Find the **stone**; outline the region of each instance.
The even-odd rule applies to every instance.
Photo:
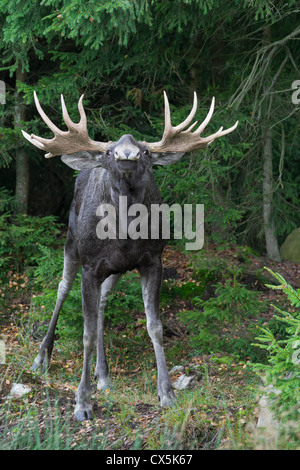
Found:
[[[259,401],[258,405],[260,410],[258,419],[257,426],[258,435],[261,441],[261,445],[265,446],[267,449],[271,449],[276,448],[277,443],[279,438],[280,428],[281,426],[279,421],[275,417],[273,412],[271,408],[271,400],[270,393],[277,395],[281,393],[280,390],[274,388],[273,385],[268,385],[263,388],[264,394]]]
[[[184,374],[185,375],[182,375],[173,383],[173,387],[179,390],[183,390],[187,388],[191,383],[193,380],[195,376],[188,376]]]
[[[19,398],[28,393],[31,391],[31,388],[24,385],[23,384],[13,383],[9,395],[8,394],[7,398]]]
[[[5,364],[5,344],[3,340],[0,340],[0,364]]]
[[[286,238],[283,244],[280,249],[280,254],[283,261],[289,261],[295,263],[300,263],[300,228],[297,228],[291,232]]]
[[[176,373],[181,372],[185,369],[184,368],[183,366],[175,366],[170,370],[169,374],[172,375]]]

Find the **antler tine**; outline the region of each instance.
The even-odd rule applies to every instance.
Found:
[[[34,90],[34,99],[36,106],[37,109],[41,117],[47,126],[52,130],[54,134],[61,134],[62,132],[49,118],[45,113],[42,108],[39,102],[36,92]]]
[[[199,127],[194,133],[200,135],[204,130],[210,121],[214,111],[215,102],[215,98],[213,97],[209,111],[206,117]]]
[[[69,129],[74,126],[74,124],[70,118],[69,114],[66,107],[63,95],[61,93],[61,104],[63,117],[64,121],[68,128]]]
[[[190,123],[194,117],[197,109],[197,95],[195,91],[194,93],[194,100],[192,109],[190,113],[186,119],[181,123],[178,125],[173,127],[171,123],[171,119],[170,108],[168,98],[166,93],[164,90],[165,115],[165,131],[163,132],[167,133],[171,131],[177,133],[183,130],[186,126],[190,124]],[[194,127],[196,123],[195,123],[191,126]]]
[[[223,127],[220,128],[217,132],[213,134],[208,137],[200,139],[204,142],[208,142],[210,143],[217,138],[225,135],[230,133],[234,130],[235,130],[237,126],[239,121],[235,121],[237,122],[231,127],[227,129],[223,130]]]
[[[205,148],[217,138],[230,133],[238,126],[238,120],[233,127],[223,130],[223,127],[213,134],[207,137],[203,138],[200,135],[204,130],[210,121],[214,112],[215,98],[213,97],[208,113],[204,120],[194,132],[191,131],[197,126],[197,121],[191,124],[197,109],[197,95],[194,91],[194,101],[192,109],[188,117],[181,123],[173,128],[171,122],[170,107],[166,93],[164,91],[165,109],[165,129],[161,141],[147,144],[150,150],[155,153],[164,153],[171,152],[184,153],[199,149]],[[188,129],[185,128],[189,125]]]
[[[171,130],[172,126],[171,121],[170,108],[168,98],[166,92],[164,91],[164,97],[165,115],[165,128],[164,133],[168,132]]]
[[[30,135],[23,130],[21,130],[22,133],[25,139],[27,139],[27,140],[38,148],[42,150],[46,149],[43,143],[36,140],[36,136],[33,134]]]
[[[85,128],[87,124],[86,114],[85,113],[82,102],[83,100],[84,95],[81,96],[78,103],[78,109],[80,116],[80,120],[77,124],[72,121],[67,110],[64,99],[63,95],[61,95],[61,103],[63,116],[66,126],[67,124],[68,129],[72,129]]]
[[[55,136],[51,139],[47,139],[34,135],[35,134],[30,135],[23,131],[22,132],[24,137],[31,143],[40,149],[49,152],[44,156],[48,158],[59,155],[75,153],[82,151],[92,151],[105,152],[109,143],[96,141],[91,140],[88,134],[87,125],[87,120],[82,101],[84,95],[81,96],[78,103],[78,109],[80,116],[80,121],[76,124],[71,120],[66,107],[63,96],[61,94],[61,101],[63,117],[68,129],[67,131],[60,130],[48,117],[43,110],[37,97],[36,92],[34,92],[34,98],[37,109],[40,115],[46,124],[52,131]]]
[[[84,93],[80,98],[78,104],[78,109],[80,116],[80,124],[85,127],[87,126],[87,119],[86,114],[84,110],[83,103]]]
[[[194,93],[194,100],[192,109],[190,113],[186,119],[181,123],[175,127],[173,129],[177,132],[182,131],[186,126],[190,124],[196,113],[197,109],[197,95],[195,91]]]

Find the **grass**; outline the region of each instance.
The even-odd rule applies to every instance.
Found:
[[[2,317],[1,338],[6,344],[6,363],[0,366],[0,449],[39,449],[44,450],[49,449],[164,450],[258,449],[267,447],[264,436],[258,435],[256,428],[258,414],[257,399],[259,379],[251,370],[249,359],[241,360],[228,353],[204,354],[192,347],[186,330],[179,322],[178,311],[185,309],[191,295],[198,295],[203,286],[193,281],[185,259],[180,259],[182,270],[187,280],[164,281],[162,292],[163,296],[161,305],[165,334],[165,351],[169,370],[175,365],[184,365],[185,372],[196,376],[190,389],[182,391],[176,390],[177,403],[174,407],[166,410],[160,408],[156,391],[157,373],[153,348],[146,329],[145,317],[137,300],[137,287],[125,298],[126,280],[120,297],[114,294],[114,302],[109,306],[112,320],[115,307],[118,316],[123,315],[121,322],[110,321],[105,334],[108,361],[114,385],[112,390],[102,393],[96,390],[96,381],[91,395],[95,420],[81,423],[76,422],[73,416],[75,392],[80,380],[83,356],[82,338],[77,339],[67,329],[58,331],[60,339],[56,341],[49,373],[43,377],[30,370],[52,310],[45,306],[42,298],[39,306],[26,299],[29,282],[24,276],[11,276],[5,292],[1,290],[1,300],[5,303],[6,315]],[[9,400],[5,399],[13,382],[20,382],[31,387],[31,392],[23,398]],[[72,302],[65,312],[67,317],[72,314]],[[125,308],[130,310],[130,321],[126,322]],[[276,448],[284,448],[286,443],[276,443]],[[216,265],[216,276],[222,274]]]
[[[92,396],[94,420],[81,423],[75,421],[73,416],[75,391],[80,379],[82,359],[80,348],[70,351],[70,342],[61,343],[55,350],[52,365],[47,375],[41,376],[29,370],[37,348],[36,342],[30,344],[27,335],[26,349],[20,344],[7,353],[7,364],[1,366],[0,383],[1,394],[0,423],[0,449],[17,450],[33,449],[86,450],[98,449],[115,450],[203,450],[234,449],[241,450],[265,448],[264,436],[259,436],[256,430],[258,380],[245,362],[234,362],[234,358],[220,355],[194,356],[192,351],[185,350],[186,356],[177,361],[186,367],[187,374],[197,370],[197,377],[190,389],[182,391],[175,390],[177,401],[175,407],[165,410],[160,408],[157,398],[156,385],[156,371],[153,352],[149,340],[148,345],[144,344],[144,354],[140,351],[140,366],[138,372],[131,362],[120,362],[118,356],[109,357],[114,386],[112,390],[102,393],[97,390],[95,381]],[[13,382],[21,382],[31,387],[31,392],[23,398],[4,400]],[[166,340],[166,347],[171,358],[172,347],[176,348],[177,340]],[[123,336],[124,347],[128,346],[128,338]],[[73,369],[68,365],[72,353]],[[24,335],[19,330],[19,339]],[[12,330],[16,335],[16,329],[12,326]]]
[[[73,413],[75,389],[79,382],[82,363],[82,354],[81,345],[71,345],[70,341],[58,342],[54,352],[52,365],[47,375],[41,376],[30,371],[30,367],[37,350],[38,343],[32,341],[24,324],[20,329],[11,324],[7,329],[8,336],[15,339],[7,353],[7,364],[1,366],[2,398],[0,419],[1,449],[42,449],[136,449],[154,450],[165,449],[217,449],[229,445],[235,448],[247,448],[246,440],[241,437],[245,417],[250,418],[255,405],[254,398],[253,376],[248,370],[244,363],[237,364],[217,363],[210,356],[203,359],[189,357],[198,367],[197,380],[190,391],[176,391],[177,403],[175,407],[165,410],[161,409],[157,400],[156,383],[156,370],[153,351],[149,341],[139,351],[140,360],[138,370],[129,357],[121,362],[116,347],[114,355],[109,358],[114,384],[113,390],[102,393],[97,391],[95,383],[92,395],[94,421],[79,423],[74,420]],[[31,392],[23,398],[7,400],[3,399],[13,382],[21,382],[31,387]],[[127,335],[125,329],[118,346],[130,349],[130,328]],[[177,340],[169,339],[165,344],[171,358],[173,348],[177,349]],[[192,355],[192,351],[185,350],[185,356]],[[180,364],[186,362],[181,355]]]

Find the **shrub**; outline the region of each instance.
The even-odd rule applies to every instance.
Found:
[[[290,312],[283,310],[273,305],[277,313],[273,316],[281,323],[285,330],[284,339],[277,340],[270,328],[259,328],[261,333],[256,339],[260,342],[254,345],[268,351],[268,364],[257,363],[253,367],[259,374],[263,373],[266,384],[272,384],[280,393],[273,397],[273,408],[276,415],[283,422],[291,420],[298,424],[298,429],[292,428],[288,432],[298,432],[298,438],[300,433],[299,421],[300,415],[299,411],[300,401],[300,394],[299,390],[300,378],[300,289],[295,289],[285,281],[281,275],[266,268],[270,274],[274,276],[280,285],[266,285],[270,288],[280,290],[285,294],[291,306]]]
[[[42,217],[43,218],[22,215],[12,216],[9,212],[4,214],[0,215],[0,267],[3,272],[13,268],[13,270],[19,271],[28,266],[35,266],[38,258],[41,254],[40,249],[41,246],[57,246],[62,243],[59,237],[61,230],[61,226],[57,223],[56,218],[52,216]]]
[[[111,293],[106,306],[105,316],[112,325],[118,325],[122,323],[130,323],[133,319],[132,312],[144,310],[140,280],[138,274],[134,272],[129,272],[121,277],[114,291]]]
[[[15,197],[13,196],[12,195],[10,191],[4,187],[0,187],[0,212],[12,211],[15,207],[16,206]]]
[[[254,339],[254,324],[253,319],[263,310],[263,303],[257,299],[258,292],[249,290],[243,285],[237,281],[236,276],[232,279],[226,280],[224,284],[220,282],[215,285],[215,296],[204,301],[198,297],[193,298],[193,302],[196,308],[195,310],[182,312],[180,316],[183,321],[186,325],[189,331],[191,345],[203,353],[210,353],[225,352],[233,354],[242,359],[248,357],[252,358],[256,355],[256,351],[251,344]]]

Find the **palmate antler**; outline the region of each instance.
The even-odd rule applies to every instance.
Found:
[[[207,137],[202,138],[200,135],[204,130],[210,121],[214,111],[215,100],[213,97],[209,112],[204,120],[194,132],[191,131],[197,125],[197,121],[190,125],[195,115],[197,108],[197,95],[194,91],[194,101],[192,109],[188,117],[180,124],[174,127],[172,126],[171,122],[170,107],[166,92],[164,92],[165,114],[165,127],[162,139],[160,142],[147,144],[152,152],[158,153],[165,152],[184,152],[184,153],[199,149],[203,149],[213,142],[214,140],[231,132],[237,127],[238,121],[231,128],[224,130],[222,126],[217,132]],[[189,124],[190,128],[186,129]]]
[[[61,95],[61,100],[63,116],[65,123],[68,127],[68,131],[62,131],[52,122],[44,112],[37,98],[36,92],[34,92],[34,98],[37,109],[41,117],[54,134],[54,138],[50,139],[46,139],[32,134],[30,135],[22,130],[23,136],[31,143],[37,147],[48,152],[44,157],[48,158],[59,155],[75,153],[82,150],[89,151],[94,150],[102,152],[104,153],[109,143],[100,142],[91,140],[88,135],[86,114],[85,113],[82,102],[84,94],[81,96],[78,103],[78,108],[80,116],[80,120],[77,124],[72,122],[67,111],[64,100],[63,95]]]
[[[38,100],[36,93],[34,93],[35,104],[40,115],[49,128],[53,131],[54,135],[53,139],[47,139],[34,135],[30,135],[22,131],[24,137],[31,143],[37,147],[48,152],[45,156],[47,158],[63,154],[67,155],[81,151],[94,151],[105,152],[110,142],[101,142],[91,140],[88,134],[86,115],[82,104],[83,94],[79,100],[78,107],[80,117],[80,121],[76,124],[71,121],[62,94],[61,97],[62,110],[64,119],[69,131],[62,131],[52,122],[44,112]],[[214,109],[215,101],[213,97],[210,109],[205,119],[193,133],[192,131],[197,124],[197,121],[190,125],[195,115],[197,108],[197,96],[195,91],[193,107],[188,117],[180,124],[174,127],[171,123],[170,107],[166,93],[164,91],[165,113],[165,127],[162,139],[156,143],[145,143],[153,153],[165,153],[169,152],[178,153],[186,153],[195,150],[204,148],[211,144],[214,140],[231,132],[237,127],[238,121],[231,128],[224,130],[222,126],[216,133],[204,138],[200,136],[211,119]]]

